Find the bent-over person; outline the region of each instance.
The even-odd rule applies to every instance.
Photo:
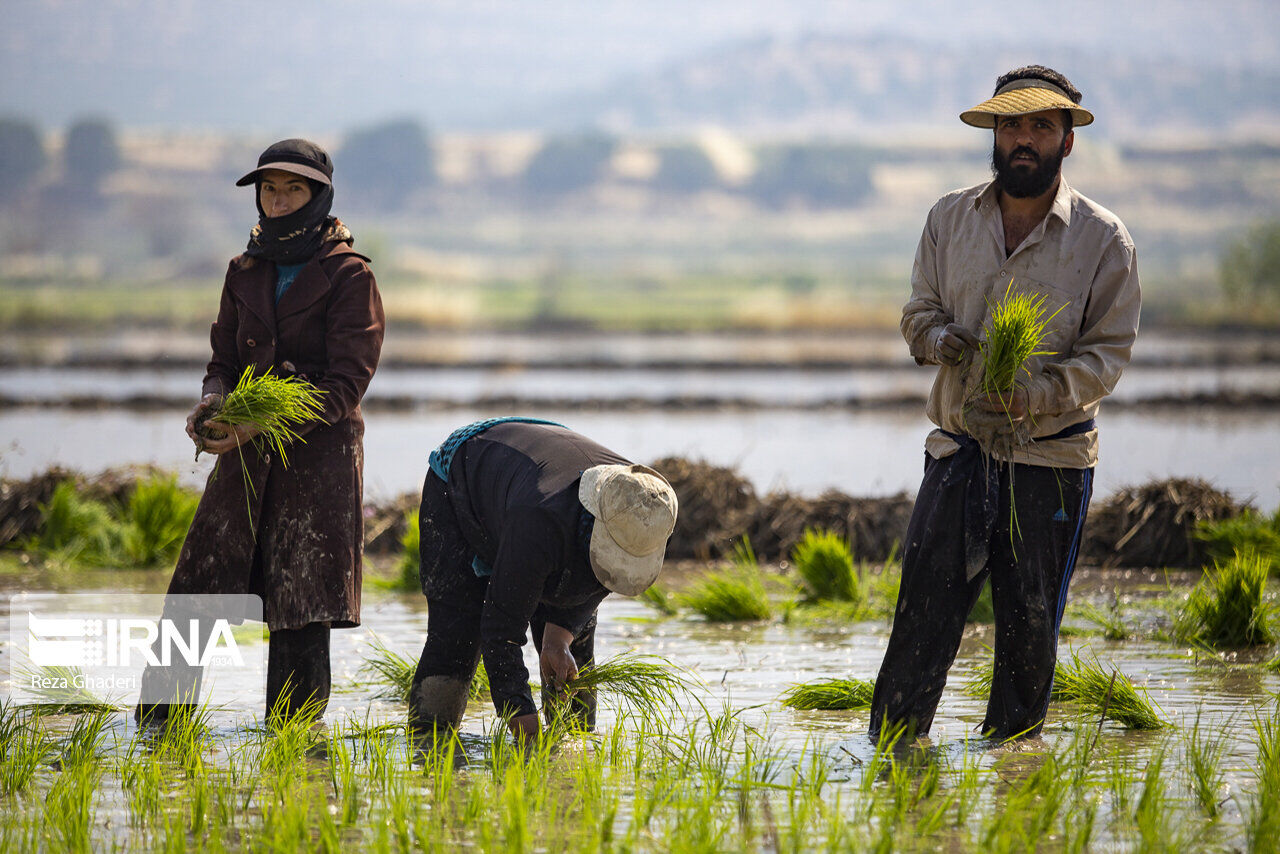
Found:
[[[428,602],[428,636],[411,686],[410,721],[419,732],[457,728],[464,713],[477,664],[483,659],[495,709],[519,739],[535,738],[540,728],[522,652],[529,631],[539,655],[544,709],[593,660],[597,605],[611,592],[638,595],[656,580],[678,510],[676,495],[662,475],[556,423],[515,417],[490,419],[458,429],[431,455],[420,507],[420,581]],[[594,725],[595,694],[578,690],[569,708],[588,726]]]

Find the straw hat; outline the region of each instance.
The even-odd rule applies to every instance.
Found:
[[[642,465],[599,465],[586,470],[580,479],[579,500],[596,521],[590,541],[590,561],[597,578],[611,591],[630,596],[640,593],[655,581],[661,568],[668,538],[674,529],[678,508],[677,498],[671,486],[657,471]]]
[[[1094,122],[1093,114],[1073,101],[1062,89],[1044,80],[1033,78],[1023,78],[1012,81],[999,89],[993,97],[960,114],[961,120],[969,125],[982,128],[994,128],[997,116],[1023,115],[1051,109],[1065,109],[1071,111],[1074,126],[1084,126]]]

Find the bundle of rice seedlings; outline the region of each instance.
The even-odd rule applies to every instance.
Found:
[[[48,503],[39,505],[41,523],[35,534],[22,543],[23,549],[50,555],[59,560],[80,560],[87,563],[102,564],[111,562],[117,537],[117,525],[107,504],[80,496],[73,481],[65,480],[56,487]]]
[[[794,685],[783,694],[781,701],[784,706],[799,710],[858,710],[870,708],[875,684],[874,680],[850,679],[838,678]]]
[[[1247,551],[1236,553],[1232,559],[1224,563],[1216,563],[1214,569],[1206,568],[1204,576],[1188,597],[1174,623],[1174,636],[1182,642],[1214,648],[1234,648],[1275,643],[1276,635],[1271,626],[1272,603],[1264,601],[1265,585],[1272,565],[1269,558]]]
[[[766,620],[772,618],[773,610],[765,585],[763,572],[756,561],[749,542],[745,539],[736,546],[733,567],[728,570],[709,573],[677,596],[679,603],[697,612],[710,622],[737,622]]]
[[[1269,517],[1252,509],[1246,509],[1240,515],[1220,520],[1202,520],[1197,523],[1194,535],[1198,541],[1204,542],[1211,557],[1218,560],[1230,560],[1235,553],[1251,551],[1271,559],[1274,566],[1280,564],[1280,507]]]
[[[1048,324],[1066,305],[1047,315],[1046,296],[1012,292],[1014,279],[1011,279],[1003,298],[990,306],[990,316],[979,348],[983,361],[983,371],[980,382],[980,393],[995,395],[1002,400],[1008,400],[1015,390],[1020,373],[1028,373],[1026,363],[1030,358],[1040,355],[1052,355],[1051,351],[1042,349],[1046,341]]]
[[[1149,697],[1145,691],[1134,686],[1127,676],[1117,670],[1105,671],[1096,659],[1092,662],[1083,662],[1074,650],[1068,663],[1059,660],[1055,668],[1055,680],[1051,699],[1071,701],[1092,713],[1103,715],[1129,729],[1152,730],[1170,726],[1163,718],[1158,707]]]
[[[1111,608],[1105,611],[1090,603],[1081,603],[1070,608],[1070,613],[1074,616],[1089,623],[1096,625],[1101,631],[1104,638],[1108,640],[1126,640],[1131,636],[1131,632],[1122,619],[1118,604],[1113,604]]]
[[[122,511],[120,533],[120,550],[123,560],[130,566],[152,566],[175,557],[189,528],[199,502],[198,495],[179,486],[176,475],[155,475],[137,483]]]
[[[655,610],[665,616],[675,616],[678,612],[678,607],[672,594],[666,589],[654,584],[642,592],[637,598],[641,603]]]
[[[800,541],[792,550],[791,559],[803,583],[807,597],[812,601],[831,600],[858,603],[865,599],[865,591],[855,567],[852,553],[847,541],[833,532],[808,528],[804,532]]]
[[[597,662],[583,668],[575,679],[566,686],[566,696],[583,689],[594,689],[598,694],[610,696],[639,715],[654,719],[665,717],[671,709],[691,697],[697,682],[669,661],[660,657],[623,653],[603,662]]]
[[[370,644],[372,652],[364,657],[364,663],[359,672],[384,686],[375,696],[379,698],[396,700],[408,703],[418,662],[391,650],[377,635],[371,635]],[[472,681],[469,692],[470,699],[478,699],[489,695],[489,681],[482,661]]]
[[[419,509],[409,510],[405,517],[405,530],[400,539],[401,550],[398,565],[398,587],[404,590],[415,591],[421,589],[419,574],[420,554],[420,546]]]
[[[64,665],[46,665],[42,666],[22,666],[18,668],[23,683],[30,686],[29,690],[33,697],[32,705],[40,706],[42,712],[53,714],[91,714],[116,711],[124,706],[84,686],[84,674],[80,667]]]
[[[1145,691],[1134,686],[1127,676],[1115,669],[1106,672],[1096,659],[1092,663],[1082,661],[1077,653],[1072,652],[1069,662],[1060,658],[1055,666],[1051,701],[1074,701],[1086,714],[1101,715],[1129,729],[1159,729],[1168,726],[1157,707]],[[980,697],[990,694],[993,675],[993,663],[987,661],[975,668],[965,688],[966,693]]]
[[[321,397],[325,392],[298,377],[279,377],[270,369],[257,376],[252,365],[245,369],[235,387],[216,410],[206,412],[197,424],[197,433],[209,436],[204,426],[209,423],[230,427],[253,425],[260,431],[253,441],[259,447],[266,446],[278,454],[283,464],[287,465],[286,444],[301,438],[293,428],[314,420],[319,420],[324,412]]]

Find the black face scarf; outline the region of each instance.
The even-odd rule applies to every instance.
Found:
[[[260,185],[255,184],[255,201],[261,217],[252,230],[246,252],[250,256],[262,258],[281,264],[298,264],[309,260],[321,248],[333,200],[333,185],[312,183],[314,190],[311,200],[297,211],[280,217],[265,217],[260,200]]]

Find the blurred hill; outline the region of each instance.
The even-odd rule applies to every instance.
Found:
[[[1280,131],[1280,70],[1258,66],[1081,49],[1029,50],[994,41],[975,45],[947,46],[893,37],[811,34],[793,38],[770,37],[746,40],[672,64],[656,72],[630,76],[592,92],[554,99],[515,116],[517,123],[565,128],[592,126],[618,131],[686,129],[714,124],[741,132],[893,137],[915,127],[959,128],[957,113],[988,94],[998,74],[1021,65],[1041,63],[1063,70],[1081,90],[1100,121],[1091,132],[1103,137],[1132,139],[1154,135],[1250,134]]]
[[[1060,64],[1108,118],[1097,133],[1190,123],[1206,130],[1258,121],[1274,126],[1280,46],[1275,0],[1163,0],[1153,3],[950,0],[726,0],[618,2],[491,0],[367,0],[359,4],[328,0],[198,3],[167,0],[5,0],[0,52],[0,114],[13,114],[45,126],[63,126],[79,115],[106,115],[123,126],[317,136],[396,115],[416,118],[441,131],[621,127],[668,128],[716,120],[731,130],[760,127],[884,129],[907,121],[951,129],[956,111],[989,88],[996,72],[1036,59]]]

